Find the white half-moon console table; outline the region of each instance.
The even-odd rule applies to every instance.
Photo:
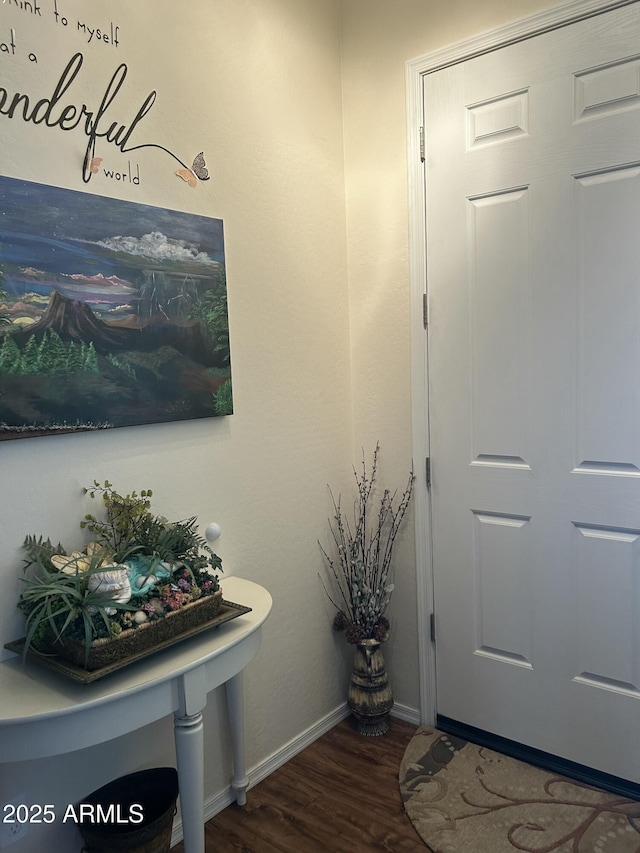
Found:
[[[174,714],[174,728],[185,853],[205,853],[204,832],[204,736],[202,712],[206,704],[208,692],[225,683],[231,728],[233,757],[233,778],[231,784],[240,805],[245,804],[248,781],[245,771],[242,672],[260,647],[263,624],[271,611],[272,598],[264,588],[245,579],[230,577],[222,581],[224,599],[253,608],[250,612],[175,645],[90,684],[79,684],[32,662],[24,670],[19,656],[0,663],[0,762],[17,762],[54,756],[89,747],[133,731],[170,714]]]

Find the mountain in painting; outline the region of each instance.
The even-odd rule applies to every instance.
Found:
[[[108,323],[98,318],[86,303],[66,297],[55,290],[42,317],[16,334],[16,340],[25,340],[34,335],[38,336],[50,331],[56,332],[62,340],[92,343],[98,353],[106,354],[127,351],[138,351],[151,352],[167,346],[205,366],[214,366],[216,360],[210,334],[201,321],[174,323],[154,318],[134,327],[129,321]]]
[[[85,303],[68,298],[54,290],[51,296],[47,309],[41,318],[26,329],[26,335],[40,334],[49,331],[54,331],[65,341],[77,341],[92,342],[98,351],[104,351],[128,345],[130,332],[112,326],[100,320]]]

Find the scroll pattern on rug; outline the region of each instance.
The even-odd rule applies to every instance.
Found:
[[[400,787],[406,811],[418,833],[434,853],[587,853],[640,853],[640,803],[593,788],[535,767],[428,727],[420,727],[407,748],[400,769]]]

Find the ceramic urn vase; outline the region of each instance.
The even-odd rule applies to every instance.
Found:
[[[379,641],[372,639],[364,639],[357,644],[355,651],[347,704],[356,719],[358,732],[366,736],[376,736],[384,734],[389,728],[388,717],[393,705],[393,698],[387,674],[385,662]]]

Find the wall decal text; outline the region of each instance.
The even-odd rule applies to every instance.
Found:
[[[44,97],[24,91],[10,91],[6,85],[0,85],[0,117],[68,132],[77,131],[84,133],[87,143],[82,163],[82,181],[87,184],[95,175],[140,186],[140,166],[127,161],[127,169],[106,168],[107,159],[104,144],[114,146],[122,155],[145,149],[156,149],[165,153],[182,168],[176,172],[190,187],[210,178],[201,152],[190,166],[168,148],[156,142],[137,142],[141,124],[153,107],[157,96],[155,88],[145,97],[131,120],[120,121],[115,114],[117,105],[123,101],[123,87],[129,71],[127,64],[123,62],[118,65],[103,89],[99,88],[95,103],[86,103],[73,99],[71,89],[83,69],[84,55],[79,50],[70,59],[51,90]],[[50,21],[85,41],[88,46],[106,46],[118,49],[121,43],[120,26],[112,21],[93,21],[65,16],[57,0],[51,0],[52,4]],[[2,0],[2,6],[14,8],[21,18],[25,12],[31,17],[43,18],[41,4],[27,0]],[[16,57],[20,52],[15,27],[10,27],[7,35],[0,34],[0,61],[5,57]],[[39,60],[34,52],[28,52],[28,60],[36,64]],[[96,156],[96,149],[100,142],[100,157]],[[100,168],[104,159],[106,165]]]

